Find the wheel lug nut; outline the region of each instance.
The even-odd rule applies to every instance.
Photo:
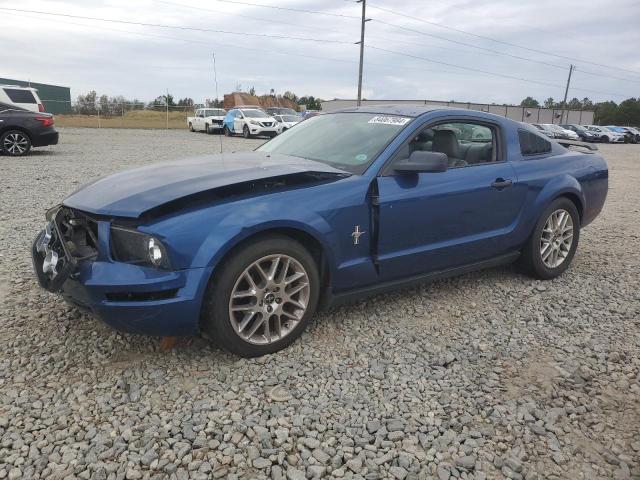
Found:
[[[276,303],[280,304],[282,301],[282,299],[280,298],[276,298]]]
[[[272,307],[270,306],[267,307],[267,312],[270,313],[273,311]]]

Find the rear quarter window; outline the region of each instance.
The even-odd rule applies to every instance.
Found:
[[[537,155],[551,152],[551,144],[549,141],[534,133],[523,129],[518,130],[520,149],[522,155]]]
[[[30,90],[13,89],[7,88],[3,88],[4,92],[5,92],[12,102],[19,103],[28,103],[33,104],[37,103],[37,102],[33,94]]]

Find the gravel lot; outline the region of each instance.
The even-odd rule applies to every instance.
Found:
[[[548,282],[533,281],[509,267],[472,274],[382,296],[320,314],[302,338],[285,351],[265,358],[246,360],[227,355],[199,339],[184,339],[170,352],[160,352],[158,339],[116,333],[37,287],[31,269],[30,242],[43,223],[43,211],[88,180],[129,167],[218,150],[220,137],[177,131],[63,129],[59,146],[40,149],[25,159],[0,158],[0,337],[0,478],[94,479],[189,478],[396,478],[629,479],[640,475],[640,145],[603,145],[600,149],[610,165],[610,194],[603,214],[583,232],[573,266],[561,278]],[[255,148],[261,140],[223,139],[225,151]]]

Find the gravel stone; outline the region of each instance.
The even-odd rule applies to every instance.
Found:
[[[408,473],[406,469],[402,467],[396,466],[392,466],[389,470],[389,472],[395,479],[400,480],[404,480],[407,476]]]
[[[17,159],[0,156],[0,320],[3,336],[0,367],[0,480],[88,478],[93,480],[210,478],[300,480],[306,478],[403,479],[572,478],[640,478],[640,345],[638,341],[640,310],[640,162],[640,145],[598,145],[610,168],[610,191],[602,214],[582,232],[574,263],[560,278],[547,282],[532,279],[507,266],[408,288],[318,313],[302,338],[283,351],[259,359],[243,359],[228,355],[199,338],[183,339],[169,352],[159,351],[157,338],[119,333],[36,286],[29,253],[33,238],[44,223],[44,212],[82,184],[123,169],[219,151],[252,150],[264,141],[173,130],[61,129],[60,145],[36,149],[32,156]]]

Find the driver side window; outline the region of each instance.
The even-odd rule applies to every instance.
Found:
[[[409,159],[412,153],[416,151],[437,152],[446,154],[448,158],[448,169],[479,165],[498,161],[496,127],[488,124],[472,122],[449,122],[430,126],[422,130],[402,146],[393,159],[393,163]]]

